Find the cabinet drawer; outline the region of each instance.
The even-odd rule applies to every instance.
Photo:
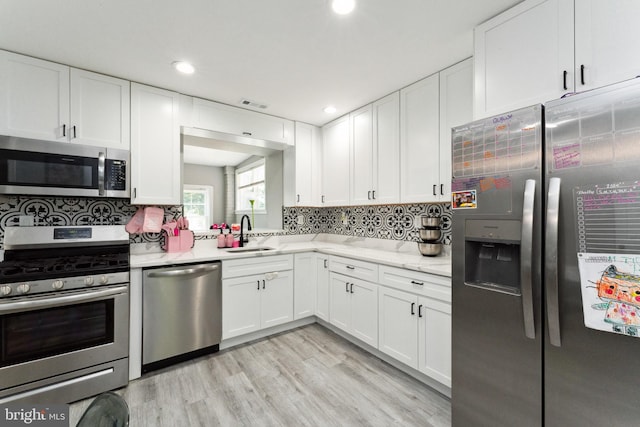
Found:
[[[386,266],[379,266],[379,283],[396,289],[410,292],[447,302],[451,302],[451,279],[446,277],[440,276],[409,270]]]
[[[262,256],[254,258],[246,258],[222,261],[222,278],[228,278],[282,271],[293,270],[293,255],[275,255],[273,256]]]
[[[335,256],[330,256],[329,260],[330,267],[330,271],[339,273],[356,278],[373,282],[378,282],[378,265],[372,263]]]

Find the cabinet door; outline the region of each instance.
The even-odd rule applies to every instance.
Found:
[[[372,199],[374,204],[385,204],[398,203],[400,199],[400,98],[399,91],[394,93],[373,103],[373,173],[374,171]]]
[[[356,279],[350,279],[349,289],[351,298],[351,324],[350,333],[357,338],[372,346],[377,348],[378,344],[378,285],[360,280]]]
[[[71,127],[69,131],[71,142],[96,146],[130,150],[130,83],[127,81],[82,70],[72,68],[70,88]]]
[[[350,130],[351,160],[351,171],[350,175],[351,193],[351,205],[358,205],[369,204],[373,202],[372,198],[373,182],[373,141],[372,106],[369,105],[349,114]]]
[[[316,270],[317,266],[316,253],[300,253],[294,255],[294,319],[298,319],[315,315],[316,310],[317,278],[317,274]]]
[[[350,196],[349,186],[350,174],[349,131],[349,116],[347,115],[336,120],[326,125],[322,129],[323,138],[322,161],[322,200],[323,206],[343,206],[349,204]]]
[[[260,329],[261,307],[260,301],[263,275],[250,276],[228,279],[223,280],[222,284],[223,288],[222,319],[223,328],[222,339],[226,339],[255,331]]]
[[[573,13],[573,0],[527,0],[475,28],[474,35],[474,118],[479,119],[558,98],[564,93],[573,91],[574,74],[573,47],[574,24]]]
[[[329,270],[328,266],[329,260],[328,256],[320,254],[316,254],[317,291],[316,308],[316,316],[323,320],[328,321],[330,320],[329,311]]]
[[[640,3],[636,0],[586,0],[575,2],[575,41],[576,91],[582,91],[629,79],[640,75],[640,58],[637,54],[640,50],[640,27],[637,22],[640,15]]]
[[[67,142],[69,134],[69,67],[62,65],[12,53],[0,51],[0,133],[5,135],[52,141]]]
[[[294,304],[293,293],[293,272],[290,270],[264,274],[261,292],[261,328],[266,328],[288,322],[293,320],[293,310]]]
[[[470,58],[440,72],[440,144],[439,148],[440,164],[440,187],[437,191],[442,201],[450,201],[451,196],[452,164],[452,146],[451,131],[453,127],[465,124],[473,120],[473,62]]]
[[[351,315],[349,285],[351,282],[350,278],[338,274],[330,273],[329,280],[329,319],[330,323],[343,330],[349,332]]]
[[[448,387],[451,387],[451,304],[446,302],[420,297],[419,300],[419,321],[418,332],[419,354],[419,370],[429,376],[440,382]]]
[[[379,350],[391,356],[414,369],[418,368],[418,297],[408,293],[381,286],[379,290]]]
[[[177,93],[133,83],[131,83],[131,155],[132,171],[131,176],[132,204],[145,204],[174,205],[181,204],[182,194],[182,179],[180,145],[180,129],[178,121],[179,97]]]
[[[400,151],[401,155],[400,168],[401,180],[400,184],[401,198],[401,203],[426,202],[431,202],[440,200],[436,190],[440,182],[439,173],[439,78],[436,74],[401,90],[401,116]]]
[[[320,138],[320,133],[319,128],[303,123],[295,122],[295,176],[294,180],[295,184],[294,203],[299,206],[314,206],[319,204],[320,170],[320,163],[321,155],[319,154]]]

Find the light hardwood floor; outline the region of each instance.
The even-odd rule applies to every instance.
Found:
[[[130,427],[157,426],[356,426],[451,426],[450,401],[445,397],[318,324],[313,324],[148,374],[117,391],[127,402],[130,408]],[[71,404],[70,415],[73,427],[93,398]]]

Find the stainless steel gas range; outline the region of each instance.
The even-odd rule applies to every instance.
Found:
[[[0,404],[9,402],[42,403],[67,403],[126,385],[128,378],[129,297],[129,238],[123,226],[82,226],[78,227],[10,227],[5,230],[4,259],[0,264]]]

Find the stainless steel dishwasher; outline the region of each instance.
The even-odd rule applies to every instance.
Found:
[[[205,354],[218,351],[222,330],[222,307],[221,262],[212,262],[195,265],[177,265],[169,267],[148,269],[143,270],[143,324],[142,339],[143,343],[142,362],[142,373]]]

